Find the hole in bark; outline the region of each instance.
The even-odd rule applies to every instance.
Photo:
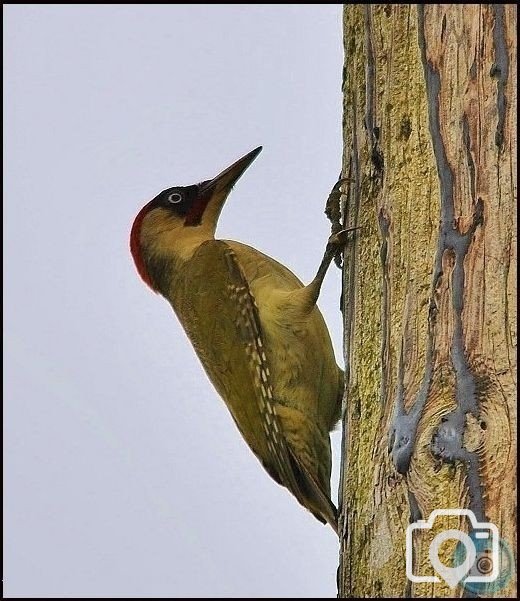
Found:
[[[446,28],[446,15],[444,15],[442,20],[441,31],[441,41],[445,40],[444,39]]]
[[[412,128],[410,119],[406,116],[405,115],[401,121],[400,127],[399,138],[406,141],[408,140],[411,134]]]
[[[501,73],[501,70],[499,66],[495,63],[491,66],[490,73],[489,73],[491,77],[500,77]]]
[[[481,421],[480,422],[480,426],[482,430],[486,430],[487,428],[487,423],[483,420]]]

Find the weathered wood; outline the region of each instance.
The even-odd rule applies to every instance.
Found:
[[[510,548],[515,549],[516,509],[516,13],[515,5],[446,5],[346,5],[344,13],[345,66],[344,71],[344,176],[351,180],[345,193],[345,226],[363,226],[355,242],[346,251],[344,274],[345,353],[347,388],[343,419],[344,437],[342,455],[339,596],[462,596],[462,586],[453,591],[444,583],[410,583],[405,574],[405,532],[408,524],[439,508],[470,508],[480,521],[493,521]],[[414,573],[433,575],[428,554],[432,533],[417,536],[414,547]],[[466,519],[449,517],[434,527],[434,535],[449,526],[468,530]],[[448,566],[453,559],[454,541],[441,547],[440,558]],[[514,596],[517,582],[514,574],[497,596]]]

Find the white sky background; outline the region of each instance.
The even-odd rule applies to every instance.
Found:
[[[332,530],[320,524],[269,477],[243,441],[226,408],[213,389],[169,305],[147,289],[137,276],[127,245],[131,222],[142,205],[166,187],[191,184],[211,177],[257,145],[265,149],[237,184],[222,214],[218,236],[245,242],[282,261],[306,282],[315,275],[329,232],[323,204],[340,171],[342,38],[340,5],[42,5],[5,6],[5,163],[5,471],[4,592],[6,596],[118,596],[122,597],[231,596],[335,597],[338,545]],[[334,268],[328,275],[319,304],[328,322],[341,365],[340,273]],[[336,501],[338,465],[334,465],[333,497]],[[333,436],[337,464],[340,432]]]

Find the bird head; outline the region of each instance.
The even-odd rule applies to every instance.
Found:
[[[145,283],[155,289],[152,277],[147,266],[147,258],[159,255],[165,249],[179,256],[188,255],[203,241],[213,238],[221,210],[230,192],[234,185],[260,152],[263,147],[258,147],[241,158],[212,179],[190,186],[177,186],[166,189],[145,205],[137,215],[133,223],[130,236],[130,249],[138,271]]]

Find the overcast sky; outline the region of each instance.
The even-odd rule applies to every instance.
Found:
[[[282,261],[306,282],[315,275],[330,229],[323,212],[325,200],[340,171],[342,38],[340,5],[8,5],[4,8],[5,282],[5,429],[4,594],[9,597],[80,597],[273,596],[290,597],[335,596],[338,546],[333,530],[320,524],[268,476],[241,438],[225,406],[211,386],[168,303],[145,287],[137,275],[127,246],[131,224],[140,207],[164,188],[208,179],[259,144],[265,149],[235,188],[220,219],[219,236],[243,241]],[[319,304],[332,332],[337,358],[341,362],[340,273],[331,269]],[[334,466],[333,498],[336,502],[338,465]],[[333,437],[337,465],[340,432]]]

